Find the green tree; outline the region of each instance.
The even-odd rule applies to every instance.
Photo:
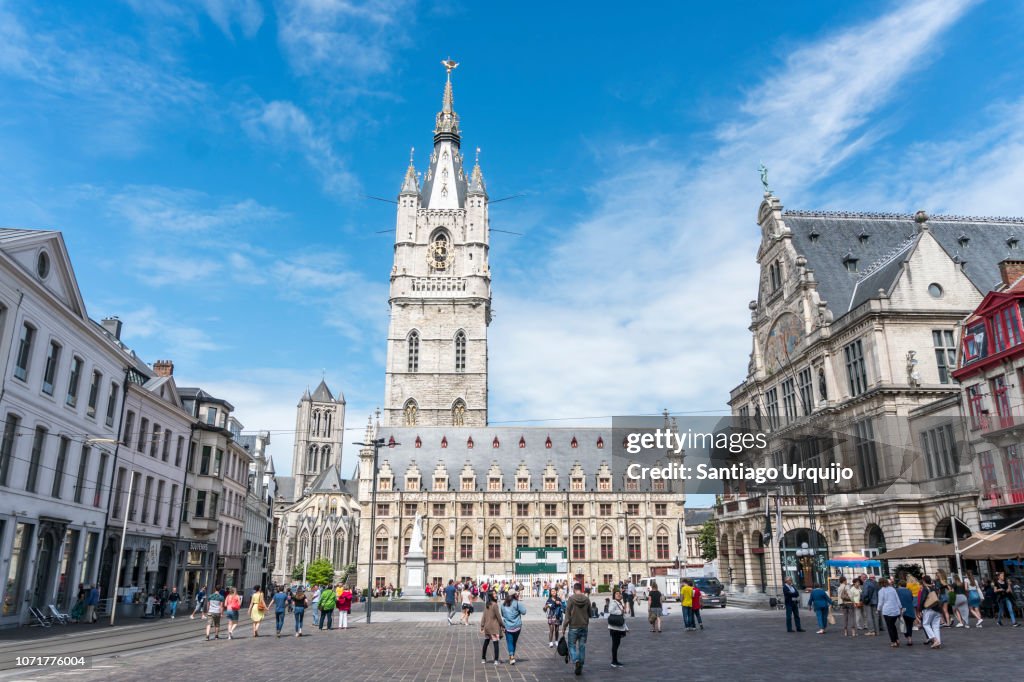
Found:
[[[718,554],[717,549],[717,530],[716,523],[713,519],[709,519],[702,525],[698,539],[698,544],[702,558],[706,561],[712,561],[716,559]]]
[[[333,564],[327,558],[321,557],[310,563],[306,573],[306,582],[311,585],[320,585],[333,584],[335,581]],[[303,571],[304,565],[300,563],[295,568],[292,573],[292,580],[301,581],[303,577]]]

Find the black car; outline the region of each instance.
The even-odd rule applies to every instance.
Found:
[[[694,585],[701,590],[701,608],[718,607],[725,608],[727,604],[727,597],[724,591],[724,587],[718,579],[713,577],[708,577],[704,578],[694,578]]]

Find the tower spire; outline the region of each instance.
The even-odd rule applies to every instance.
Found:
[[[440,62],[447,69],[447,77],[444,90],[442,108],[436,117],[434,141],[436,145],[439,141],[447,139],[458,145],[460,141],[459,130],[459,119],[457,114],[454,110],[452,85],[451,80],[451,72],[460,65],[450,58]]]
[[[480,152],[480,148],[476,147],[476,153],[475,164],[471,174],[468,190],[468,194],[482,194],[486,197],[487,193],[482,171],[479,161]]]
[[[401,195],[411,194],[415,195],[419,193],[418,180],[416,171],[414,165],[414,156],[415,148],[411,146],[409,164],[400,193]]]

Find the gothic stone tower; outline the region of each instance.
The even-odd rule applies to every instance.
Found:
[[[295,480],[295,496],[297,500],[321,472],[340,463],[341,459],[344,432],[345,400],[342,393],[335,399],[323,379],[312,395],[306,390],[297,407],[297,415],[292,472]]]
[[[390,280],[390,307],[385,396],[385,426],[485,426],[487,421],[487,330],[491,317],[488,197],[478,157],[470,176],[466,175],[460,147],[459,116],[454,112],[451,73],[456,64],[449,61],[442,108],[437,115],[429,166],[421,187],[411,158],[398,200],[394,262]]]

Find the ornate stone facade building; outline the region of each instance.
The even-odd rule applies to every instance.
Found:
[[[359,585],[367,586],[371,551],[375,562],[374,584],[400,586],[415,514],[425,517],[426,580],[435,582],[462,577],[536,575],[537,566],[517,560],[517,548],[562,548],[564,564],[552,565],[550,577],[574,574],[602,582],[650,574],[656,567],[673,565],[685,522],[683,518],[684,493],[678,483],[627,482],[612,456],[612,430],[490,427],[487,418],[487,330],[491,315],[488,195],[478,157],[470,174],[465,171],[449,66],[440,112],[436,116],[432,153],[421,184],[411,161],[399,194],[391,286],[383,436],[390,445],[380,452],[376,506],[372,508],[373,449],[364,447],[359,456],[357,496],[363,523],[359,537]],[[665,455],[670,462],[682,456]]]
[[[354,495],[355,483],[342,478],[340,470],[345,418],[345,400],[341,392],[336,399],[323,379],[311,395],[307,389],[297,407],[296,432],[291,477],[277,477],[274,499],[274,514],[272,552],[272,581],[281,584],[290,582],[293,569],[298,565],[323,557],[330,559],[335,566],[337,579],[341,578],[345,566],[355,561],[359,511]]]
[[[854,480],[839,483],[795,484],[754,491],[741,484],[728,488],[718,509],[720,573],[734,590],[755,592],[775,584],[774,561],[799,582],[821,582],[824,558],[850,550],[871,555],[920,539],[952,537],[954,526],[961,535],[978,530],[977,493],[966,449],[953,373],[959,323],[999,281],[997,263],[1016,247],[1024,226],[1021,219],[851,213],[784,211],[779,199],[767,192],[757,215],[763,238],[756,258],[762,270],[757,300],[750,301],[752,345],[747,379],[731,392],[732,415],[751,428],[770,432],[768,448],[743,455],[744,463],[756,466],[791,464],[823,467],[835,463],[852,468]],[[776,545],[765,550],[765,506],[777,498],[782,511],[781,558]]]

